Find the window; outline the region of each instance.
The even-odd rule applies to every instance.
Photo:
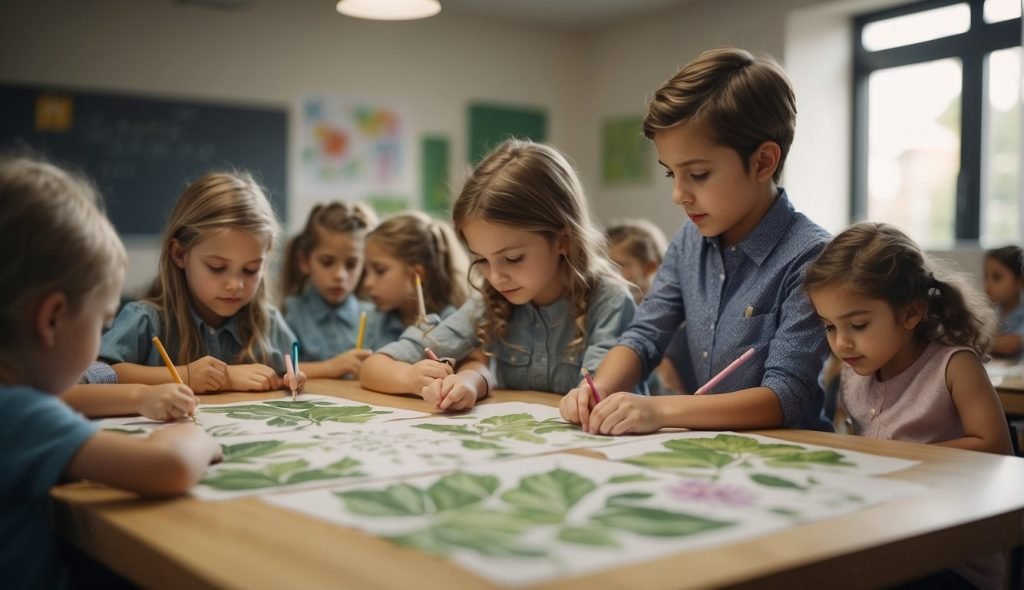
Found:
[[[987,246],[1000,245],[1017,240],[1021,187],[1020,163],[1021,17],[1019,0],[929,0],[855,18],[854,77],[853,218],[889,222],[901,228],[928,249],[950,247],[957,241],[980,241]]]

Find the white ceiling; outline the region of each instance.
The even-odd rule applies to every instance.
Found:
[[[652,13],[688,3],[693,0],[441,0],[442,11],[457,14],[466,14],[559,28],[580,30],[607,25],[636,16]]]

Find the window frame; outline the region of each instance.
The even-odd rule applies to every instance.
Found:
[[[984,20],[984,0],[924,0],[856,16],[853,20],[853,75],[851,191],[850,222],[867,218],[868,130],[868,78],[874,71],[950,58],[959,58],[962,64],[960,158],[960,167],[957,178],[954,219],[954,239],[958,242],[979,242],[981,232],[982,164],[985,127],[986,57],[993,51],[1021,46],[1022,30],[1020,18],[988,24]],[[970,27],[966,33],[875,51],[865,49],[862,42],[864,28],[870,23],[956,4],[968,4],[970,11]]]

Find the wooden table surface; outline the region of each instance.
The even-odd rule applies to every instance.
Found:
[[[770,430],[757,433],[781,439],[920,461],[920,465],[885,477],[929,486],[928,492],[837,517],[793,527],[745,541],[675,555],[576,578],[562,579],[531,587],[549,589],[640,588],[644,590],[720,587],[790,588],[795,587],[865,588],[888,584],[954,564],[971,555],[1021,545],[1024,513],[1024,459],[929,446],[799,430]],[[496,586],[444,560],[361,533],[266,504],[255,497],[222,502],[204,502],[188,497],[156,501],[85,482],[54,487],[54,520],[59,534],[134,582],[153,588],[380,588],[455,589],[492,588]],[[420,398],[376,394],[360,389],[352,381],[312,380],[306,391],[376,404],[430,412]],[[550,393],[497,391],[488,402],[515,400],[557,406],[558,397]],[[280,397],[278,393],[204,395],[205,404]]]

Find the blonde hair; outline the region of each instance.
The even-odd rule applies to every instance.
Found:
[[[663,233],[659,228],[649,221],[641,219],[626,219],[614,223],[605,230],[610,245],[623,244],[627,253],[632,257],[645,264],[653,262],[660,265],[667,249],[667,241]]]
[[[365,234],[377,224],[377,217],[373,209],[365,204],[335,201],[325,204],[318,204],[311,211],[303,230],[289,241],[285,248],[285,256],[282,273],[282,300],[288,296],[301,293],[306,285],[308,274],[302,272],[299,260],[308,257],[317,246],[323,233],[330,232],[349,234],[361,240],[365,238]]]
[[[805,270],[804,289],[809,293],[824,286],[838,286],[863,296],[885,301],[896,311],[915,301],[922,301],[928,306],[925,315],[915,329],[916,336],[923,342],[937,341],[946,345],[971,347],[982,359],[986,358],[995,324],[995,315],[985,297],[962,275],[932,264],[916,243],[896,227],[880,223],[862,222],[852,226],[835,237]]]
[[[439,313],[449,305],[460,307],[469,295],[466,281],[469,265],[468,258],[450,226],[443,221],[432,218],[418,210],[394,215],[385,219],[367,235],[366,241],[377,245],[389,255],[411,266],[421,265],[425,276],[421,277],[426,311],[430,313]]]
[[[39,297],[50,292],[63,292],[72,311],[79,310],[83,302],[99,288],[109,286],[112,271],[127,269],[127,259],[124,247],[111,224],[98,208],[98,194],[87,180],[44,161],[21,157],[0,159],[0,247],[7,257],[0,269],[0,346],[6,349],[24,342],[27,337],[32,308]]]
[[[781,153],[773,179],[778,182],[795,133],[796,105],[792,86],[783,68],[771,56],[755,57],[743,49],[724,48],[706,51],[685,66],[655,92],[643,121],[643,132],[652,140],[656,131],[669,128],[684,122],[696,124],[706,131],[713,142],[737,151],[748,174],[750,157],[764,141],[773,141],[779,145]]]
[[[206,354],[205,344],[190,314],[190,298],[184,271],[175,264],[171,255],[172,241],[177,240],[186,253],[211,233],[232,229],[247,232],[266,244],[266,252],[270,251],[279,232],[279,226],[271,206],[263,191],[250,174],[243,172],[211,172],[189,185],[178,199],[163,234],[158,276],[146,299],[156,306],[160,313],[167,346],[177,363],[188,363]],[[252,300],[237,312],[243,348],[235,362],[268,363],[270,351],[268,340],[270,321],[267,279],[263,276]]]
[[[601,277],[621,281],[607,257],[605,238],[593,225],[580,181],[568,160],[551,146],[521,140],[508,140],[498,146],[473,170],[453,206],[453,222],[464,244],[463,229],[468,221],[479,219],[520,230],[541,234],[552,240],[563,234],[569,239],[568,253],[563,257],[568,298],[577,335],[569,344],[569,351],[581,350],[587,338],[587,310]],[[484,316],[476,331],[485,351],[492,355],[494,342],[506,337],[512,304],[487,282],[481,285],[472,285],[483,294],[485,306]]]

